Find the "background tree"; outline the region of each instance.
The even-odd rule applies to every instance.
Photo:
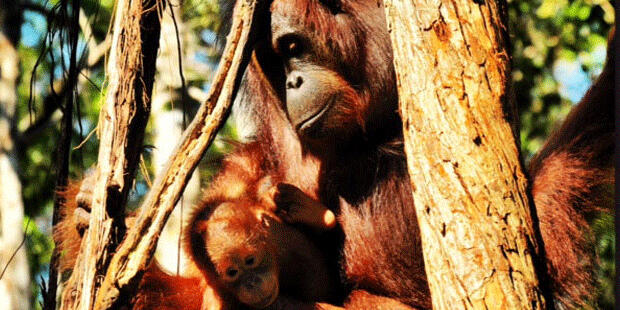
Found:
[[[17,93],[17,85],[20,77],[19,64],[19,56],[17,52],[17,45],[20,39],[20,32],[12,26],[21,23],[23,17],[21,11],[9,1],[1,0],[0,5],[0,307],[11,310],[23,309],[29,307],[29,278],[25,248],[23,248],[23,206],[21,182],[18,178],[18,172],[15,135],[16,131],[18,98]]]

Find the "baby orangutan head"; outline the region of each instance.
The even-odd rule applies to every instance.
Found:
[[[261,309],[270,305],[277,299],[279,292],[277,252],[274,237],[274,226],[281,225],[275,216],[269,215],[264,209],[255,207],[251,205],[241,206],[239,202],[224,202],[217,207],[207,221],[203,222],[204,246],[206,246],[208,258],[221,285],[240,302],[254,308]]]

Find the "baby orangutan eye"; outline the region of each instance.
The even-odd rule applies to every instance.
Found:
[[[245,265],[249,267],[254,267],[256,265],[257,261],[255,257],[253,256],[248,256],[245,260]]]
[[[226,277],[230,280],[234,280],[237,276],[239,272],[238,271],[237,269],[233,268],[228,268],[225,273]]]

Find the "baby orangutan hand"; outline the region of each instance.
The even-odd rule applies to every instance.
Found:
[[[335,215],[332,211],[326,208],[323,204],[307,195],[297,187],[293,185],[285,183],[280,183],[272,188],[274,201],[278,209],[278,215],[284,220],[290,223],[300,223],[321,230],[328,230],[333,228],[337,224]]]

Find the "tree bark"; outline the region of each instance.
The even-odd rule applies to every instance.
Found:
[[[506,90],[509,77],[509,60],[506,50],[506,1],[386,0],[386,14],[393,47],[408,166],[422,239],[424,259],[434,309],[545,309],[545,302],[535,269],[533,256],[538,246],[530,214],[530,203],[515,137],[510,124],[514,111],[507,101]]]
[[[62,309],[91,309],[97,306],[94,302],[101,281],[107,270],[111,257],[120,241],[124,236],[124,209],[129,191],[132,185],[142,148],[144,133],[150,110],[150,102],[160,30],[158,13],[162,2],[155,0],[132,1],[120,0],[116,4],[114,30],[107,70],[108,84],[105,104],[100,112],[98,132],[100,142],[96,173],[96,178],[92,201],[89,228],[82,242],[80,251],[73,272],[62,295]]]
[[[22,14],[19,7],[10,1],[0,0],[0,308],[10,310],[29,309],[31,299],[29,270],[24,243],[23,221],[24,217],[24,207],[22,197],[21,183],[17,173],[17,159],[15,149],[15,145],[17,96],[17,85],[19,78],[19,56],[17,52]]]

